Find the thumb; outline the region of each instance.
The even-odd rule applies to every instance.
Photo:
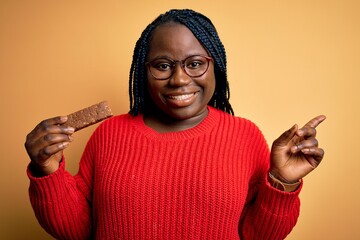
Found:
[[[283,133],[274,141],[273,146],[278,146],[280,147],[285,146],[292,140],[295,135],[295,134],[298,129],[298,125],[296,124],[293,126],[288,130]]]

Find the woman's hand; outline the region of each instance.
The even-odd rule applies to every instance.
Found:
[[[75,131],[73,128],[61,125],[66,122],[68,118],[65,116],[47,119],[41,122],[28,134],[26,138],[25,147],[30,158],[36,176],[43,176],[48,175],[54,172],[59,168],[59,164],[62,158],[63,149],[67,147],[72,140],[71,134]]]
[[[277,139],[273,143],[271,151],[270,173],[279,180],[285,183],[295,183],[312,171],[319,165],[324,155],[324,150],[318,147],[318,142],[316,138],[316,128],[320,123],[326,119],[326,116],[321,115],[311,120],[300,129],[295,125],[290,129],[285,132]]]

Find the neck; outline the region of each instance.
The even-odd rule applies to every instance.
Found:
[[[208,114],[208,109],[205,110],[205,111],[197,115],[190,118],[184,119],[176,119],[163,113],[161,110],[157,110],[151,113],[145,114],[144,117],[144,121],[147,126],[151,128],[160,133],[173,132],[181,131],[189,129],[194,127],[201,123],[206,117]]]

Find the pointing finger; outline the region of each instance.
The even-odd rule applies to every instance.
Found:
[[[309,127],[315,128],[322,122],[326,119],[326,116],[322,115],[320,115],[316,117],[311,120],[307,123],[306,123],[304,127],[308,126]]]

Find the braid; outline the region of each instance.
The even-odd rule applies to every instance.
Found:
[[[209,103],[209,105],[233,115],[234,112],[229,101],[230,95],[229,84],[227,78],[227,62],[225,49],[211,20],[205,16],[192,10],[187,9],[183,10],[171,10],[159,16],[144,30],[135,47],[133,56],[133,60],[130,71],[129,83],[130,105],[130,109],[129,113],[133,115],[146,111],[148,104],[152,101],[148,101],[148,97],[146,89],[146,72],[145,63],[149,47],[151,35],[154,29],[162,24],[170,22],[176,22],[182,24],[188,28],[210,54],[214,61],[214,69],[216,82],[215,91],[213,96]]]
[[[130,70],[129,83],[130,108],[129,113],[133,115],[137,115],[145,110],[145,92],[146,94],[145,85],[146,74],[145,63],[148,51],[149,37],[155,27],[150,24],[144,31],[135,46],[133,57],[133,59]]]

